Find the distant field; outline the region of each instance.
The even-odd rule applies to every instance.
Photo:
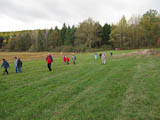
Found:
[[[0,52],[0,59],[3,59],[4,58],[9,61],[13,61],[15,56],[16,56],[22,59],[22,60],[29,61],[36,60],[40,60],[45,59],[45,58],[48,54],[48,52]],[[72,55],[72,53],[65,53],[61,52],[63,53],[50,52],[50,54],[51,54],[55,57],[59,57],[65,55]]]
[[[41,60],[44,60],[48,54],[48,52],[0,52],[0,60],[2,60],[4,58],[9,61],[14,61],[14,57],[16,56],[20,58],[25,61]],[[60,57],[61,57],[65,55],[68,56],[70,56],[74,53],[60,52],[49,52],[52,56],[57,58]],[[127,53],[133,52],[133,50],[122,50],[120,51],[114,51],[114,55],[117,55]],[[107,51],[108,53],[109,55],[109,51]]]
[[[52,65],[53,69],[53,72],[48,72],[44,58],[46,57],[47,53],[5,53],[0,53],[0,59],[5,58],[9,60],[11,65],[9,71],[9,75],[4,76],[0,74],[0,120],[160,120],[160,55],[142,55],[144,56],[129,53],[139,53],[139,51],[130,50],[128,51],[113,51],[114,56],[110,58],[108,50],[107,63],[106,65],[102,65],[100,59],[94,61],[94,53],[87,53],[77,54],[76,66],[71,63],[70,65],[63,65],[62,58],[63,54],[59,53],[51,53],[54,57],[54,61]],[[13,60],[15,55],[23,59],[23,73],[16,74],[14,68]],[[64,53],[71,57],[71,53]],[[2,73],[4,69],[0,69],[0,73]]]

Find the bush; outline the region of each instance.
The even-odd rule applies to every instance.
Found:
[[[31,52],[35,52],[36,50],[34,45],[31,45],[31,46],[28,51]]]
[[[61,52],[62,51],[62,47],[60,46],[58,47],[57,47],[53,49],[52,50],[56,52]]]
[[[103,50],[111,50],[112,48],[112,46],[110,45],[102,45],[100,48]]]
[[[73,50],[73,46],[62,46],[62,50],[60,51],[65,52],[72,52]]]
[[[85,45],[82,45],[74,47],[74,52],[85,52],[86,50],[86,46]]]

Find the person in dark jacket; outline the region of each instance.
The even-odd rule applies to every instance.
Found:
[[[17,67],[19,72],[21,73],[22,72],[21,67],[22,69],[22,60],[21,62],[20,58],[18,58],[17,63]]]
[[[110,56],[114,55],[113,54],[112,50],[111,52],[110,50]]]
[[[5,73],[9,74],[7,68],[8,70],[9,64],[5,59],[1,59],[3,60],[2,66],[1,64],[1,69],[3,66],[5,70],[4,71],[3,75],[5,75]]]
[[[99,55],[99,56],[101,60],[102,55],[101,52]]]
[[[49,53],[48,56],[46,58],[47,64],[49,71],[52,71],[51,66],[52,61],[53,63],[53,59],[51,55]]]

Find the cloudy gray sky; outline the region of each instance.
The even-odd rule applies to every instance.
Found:
[[[0,31],[12,31],[19,30],[36,29],[40,29],[49,28],[57,26],[61,28],[64,22],[67,24],[72,25],[78,25],[78,23],[90,17],[97,21],[99,21],[102,25],[105,23],[116,23],[120,20],[123,15],[125,15],[128,20],[131,16],[141,15],[150,9],[156,9],[159,13],[160,11],[160,0],[0,0]]]

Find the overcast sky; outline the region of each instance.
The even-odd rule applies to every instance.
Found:
[[[25,30],[30,29],[40,29],[49,28],[57,26],[61,28],[64,22],[67,24],[72,25],[77,25],[84,20],[88,19],[89,17],[95,20],[100,22],[101,25],[104,25],[104,23],[110,23],[108,24],[116,23],[120,20],[123,15],[125,15],[127,19],[134,15],[141,15],[143,14],[150,9],[156,9],[159,13],[160,11],[160,0],[0,0],[0,30],[1,32],[6,31]]]

